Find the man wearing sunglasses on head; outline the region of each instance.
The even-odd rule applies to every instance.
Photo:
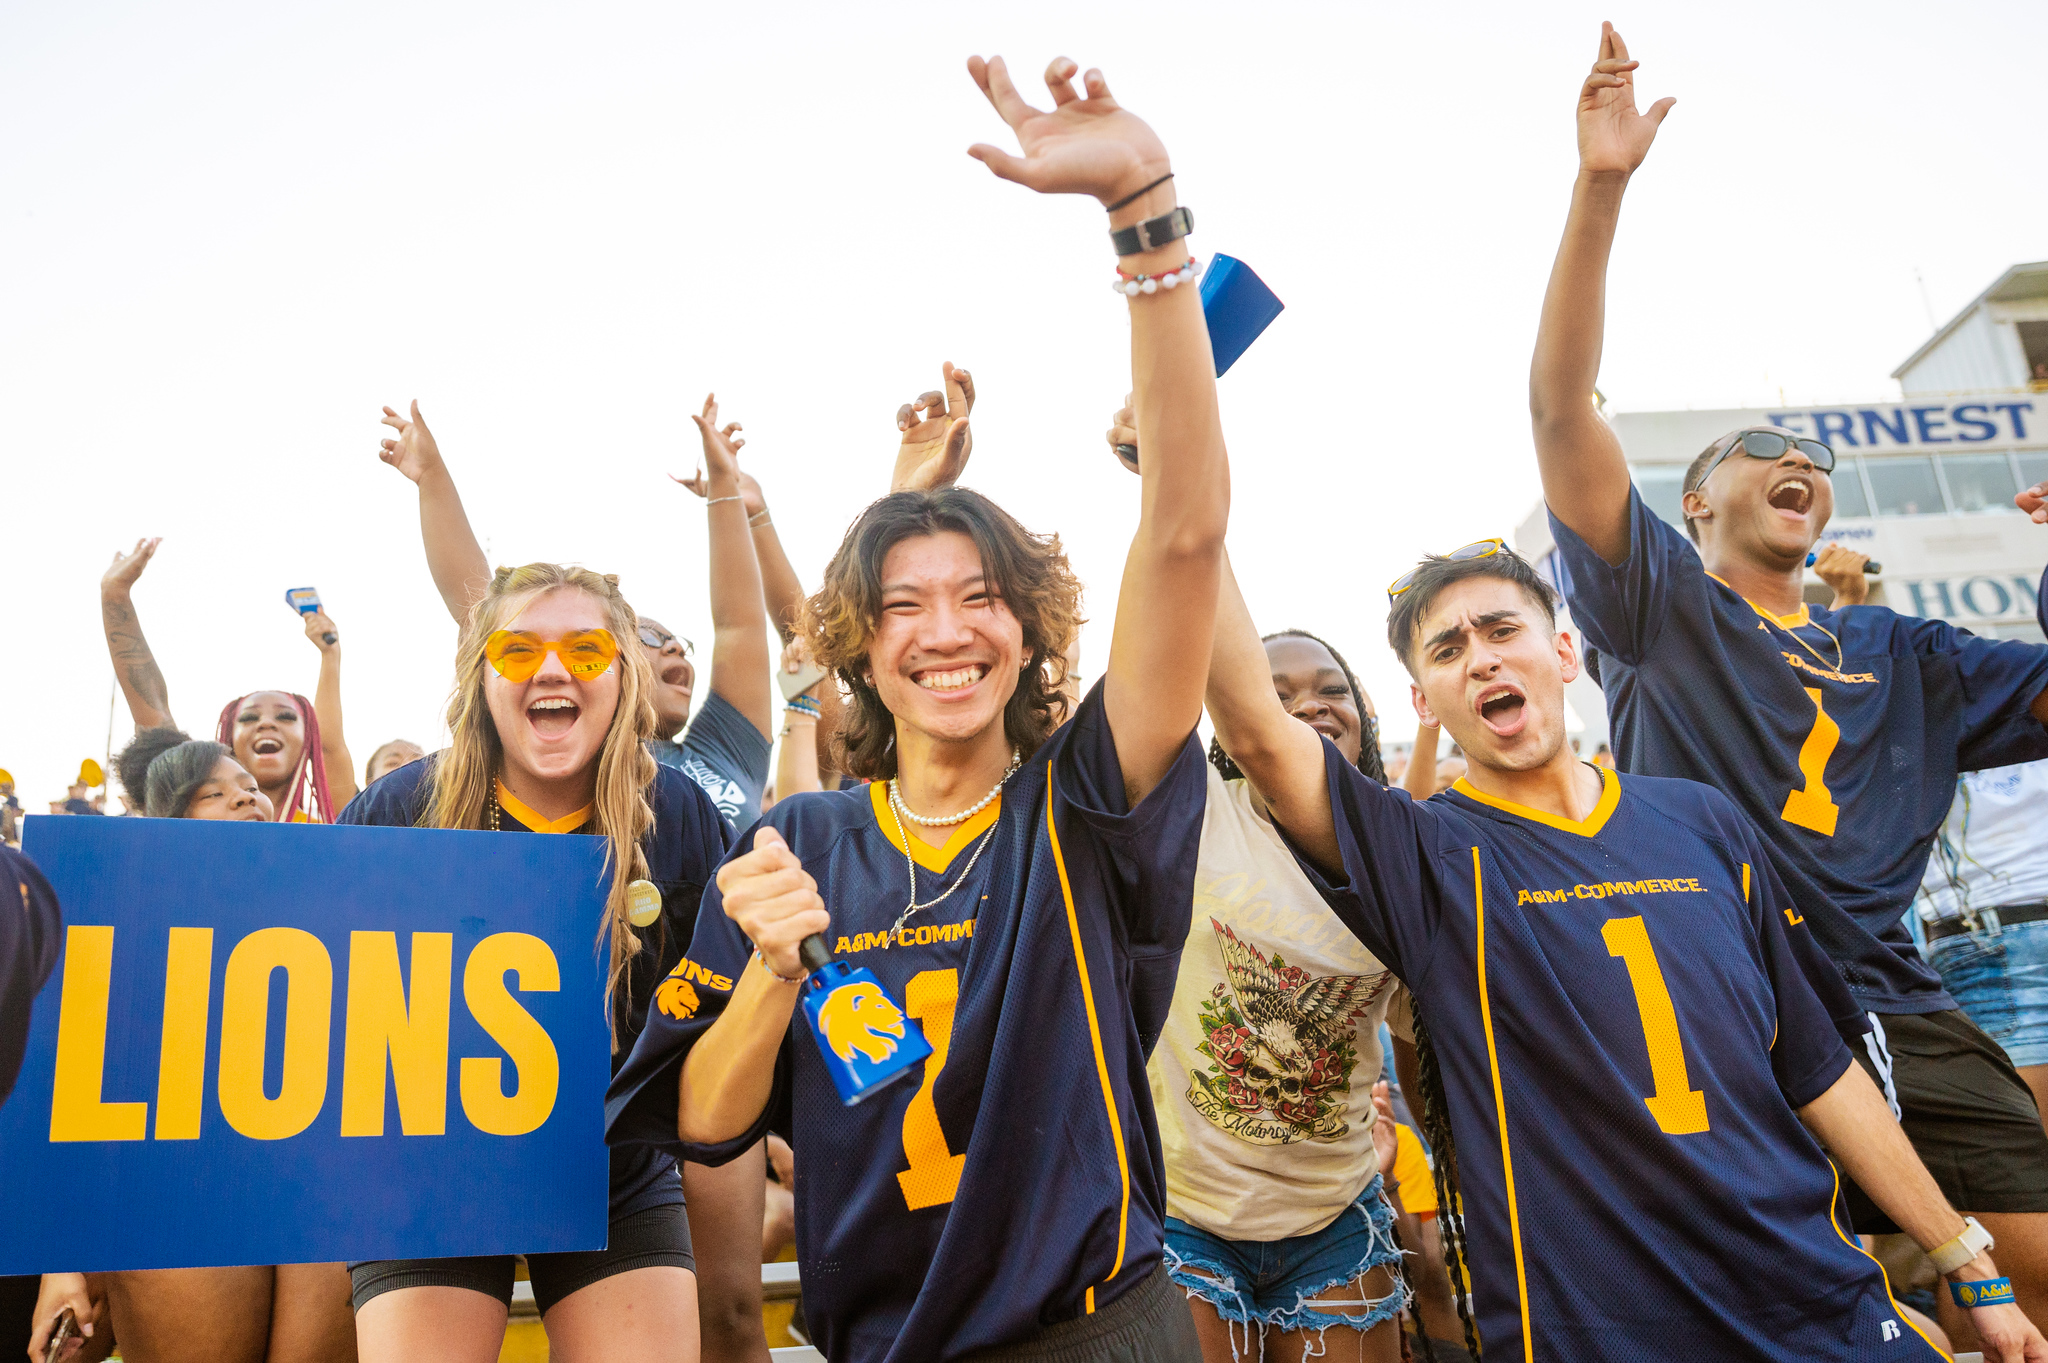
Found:
[[[1861,1061],[1878,1081],[1943,1193],[1995,1235],[2024,1310],[2048,1320],[2048,1145],[2031,1094],[1997,1045],[1963,1016],[1902,926],[1960,772],[2048,758],[2048,647],[1979,638],[1948,624],[1865,605],[1833,612],[1803,601],[1804,566],[1833,513],[1832,450],[1780,427],[1749,428],[1725,434],[1696,459],[1684,478],[1684,535],[1649,512],[1632,486],[1621,445],[1588,401],[1600,367],[1606,266],[1624,191],[1673,101],[1636,111],[1632,59],[1610,25],[1578,102],[1579,177],[1546,298],[1530,382],[1534,434],[1568,605],[1599,659],[1622,770],[1711,783],[1733,798],[1759,830],[1777,873],[1873,1025]],[[1858,1188],[1848,1189],[1857,1230],[1875,1233],[1896,1229]],[[1963,1311],[1944,1318],[1964,1343]]]

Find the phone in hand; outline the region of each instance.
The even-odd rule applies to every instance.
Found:
[[[287,589],[285,596],[286,603],[303,616],[321,612],[322,606],[317,590],[311,587]],[[332,646],[338,637],[332,630],[323,634],[324,642]]]
[[[802,668],[794,673],[778,668],[776,673],[781,693],[786,702],[813,687],[827,675],[824,669],[806,660]]]
[[[60,1310],[55,1320],[43,1357],[43,1363],[57,1363],[64,1355],[66,1344],[78,1336],[77,1322],[74,1309],[67,1305]]]
[[[1284,309],[1284,305],[1246,263],[1222,253],[1213,256],[1200,281],[1201,297],[1218,378],[1223,375]]]

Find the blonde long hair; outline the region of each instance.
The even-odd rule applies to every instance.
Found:
[[[595,832],[608,839],[607,861],[613,876],[598,940],[608,943],[607,1016],[616,1049],[615,1001],[622,987],[630,993],[626,965],[642,946],[629,920],[628,885],[649,875],[641,841],[654,827],[654,813],[647,794],[658,768],[644,745],[655,731],[651,668],[638,644],[638,616],[619,592],[617,578],[578,567],[536,562],[518,568],[498,567],[484,597],[473,608],[457,647],[455,681],[446,718],[453,741],[434,766],[431,794],[418,826],[453,829],[483,829],[503,762],[503,747],[487,703],[485,642],[530,599],[549,590],[568,588],[582,591],[604,604],[607,626],[619,644],[620,687],[618,705],[599,755],[595,803]]]

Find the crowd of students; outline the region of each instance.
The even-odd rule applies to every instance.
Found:
[[[2048,1363],[2048,1079],[2048,863],[2028,835],[2048,765],[2048,651],[1861,604],[1861,562],[1831,554],[1834,607],[1807,604],[1803,569],[1833,510],[1828,446],[1776,427],[1729,432],[1687,471],[1682,534],[1648,512],[1590,395],[1600,366],[1606,265],[1624,194],[1673,101],[1637,110],[1630,54],[1609,26],[1578,96],[1579,167],[1530,373],[1535,452],[1559,552],[1555,582],[1497,538],[1426,556],[1387,588],[1388,644],[1410,673],[1418,738],[1389,781],[1379,712],[1317,620],[1262,635],[1238,591],[1225,546],[1263,547],[1262,527],[1230,524],[1225,432],[1172,162],[1158,134],[1065,58],[1046,70],[1052,108],[1028,105],[997,58],[968,67],[1020,148],[972,147],[994,174],[1041,193],[1090,195],[1106,209],[1131,331],[1130,396],[1107,432],[1141,508],[1100,677],[1080,675],[1081,588],[1061,543],[966,487],[975,380],[957,367],[898,413],[896,465],[807,593],[714,398],[698,413],[714,637],[701,704],[695,647],[635,608],[613,576],[549,563],[491,569],[420,408],[385,409],[381,458],[414,483],[431,579],[460,631],[443,751],[387,741],[356,776],[343,733],[338,630],[311,615],[319,684],[232,698],[207,739],[178,730],[134,600],[156,540],[118,557],[101,584],[107,644],[138,731],[115,765],[145,815],[582,834],[609,839],[611,1234],[604,1250],[525,1257],[552,1347],[564,1358],[765,1359],[759,1263],[793,1238],[804,1283],[800,1327],[834,1363],[870,1360],[1914,1359],[1971,1347],[2005,1363]],[[308,1360],[495,1359],[514,1288],[512,1256],[43,1276],[26,1346],[38,1360],[60,1310],[97,1329],[66,1357]],[[795,1012],[810,936],[880,980],[883,1030],[914,1018],[932,1052],[908,1081],[849,1108]],[[1615,748],[1585,761],[1564,736],[1564,686],[1585,670],[1608,696]],[[0,960],[47,975],[54,937]],[[48,889],[15,857],[25,905]],[[2048,487],[2018,501],[2048,521]]]

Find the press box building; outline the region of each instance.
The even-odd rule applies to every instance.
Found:
[[[1882,563],[1869,600],[1905,613],[1945,619],[1985,636],[2044,640],[2034,618],[2037,585],[2048,559],[2048,528],[2034,524],[2012,505],[2017,491],[2048,479],[2048,261],[2014,266],[1895,370],[1904,400],[1773,409],[1619,413],[1610,416],[1641,495],[1655,513],[1681,528],[1680,488],[1686,466],[1718,436],[1748,425],[1776,425],[1821,438],[1836,451],[1835,511],[1824,538],[1843,542]],[[1516,531],[1517,552],[1546,567],[1555,547],[1541,503]],[[1585,725],[1589,744],[1606,736],[1605,706],[1595,685],[1584,677],[1569,690],[1570,703]],[[1831,600],[1830,589],[1809,571],[1805,596],[1819,605]]]

